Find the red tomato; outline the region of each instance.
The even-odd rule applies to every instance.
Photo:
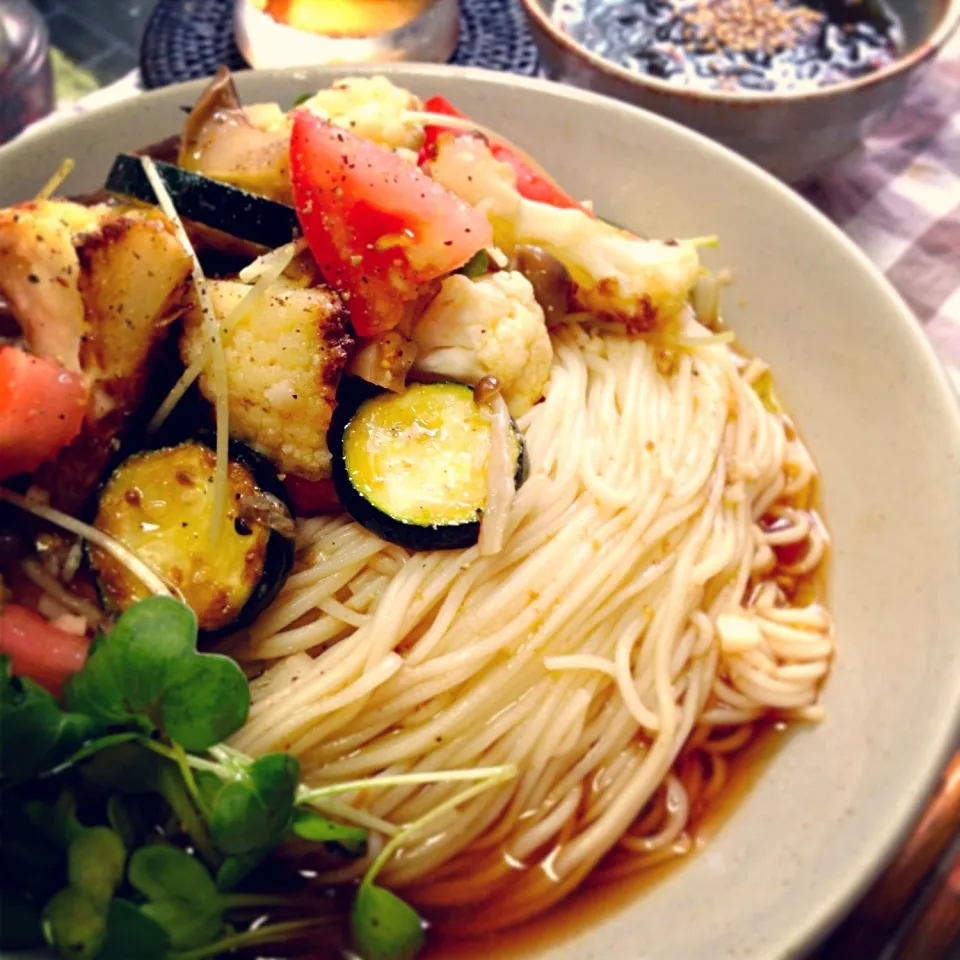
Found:
[[[516,190],[527,199],[566,209],[581,209],[592,217],[594,213],[579,203],[542,176],[521,156],[505,144],[490,142],[490,150],[496,159],[511,166],[516,174]],[[447,128],[439,126],[426,126],[426,137],[418,158],[421,165],[433,158],[440,135],[446,132],[457,134],[464,132],[456,128]],[[438,96],[428,99],[424,105],[425,112],[466,119],[465,115],[461,113],[444,98]]]
[[[338,511],[342,508],[331,479],[312,481],[288,474],[284,482],[297,516],[310,516],[320,513]]]
[[[290,151],[291,175],[295,205],[306,240],[325,279],[345,298],[355,332],[366,337],[391,329],[402,320],[409,306],[423,294],[423,285],[449,273],[466,263],[479,249],[492,245],[492,230],[487,219],[419,170],[387,149],[360,138],[303,110],[294,114]]]
[[[64,681],[84,666],[89,646],[86,638],[71,634],[57,628],[35,613],[19,605],[7,604],[0,615],[0,653],[10,656],[13,674],[28,677],[58,696]]]
[[[54,456],[80,432],[86,407],[87,391],[81,378],[49,361],[38,358],[12,347],[1,347],[0,352],[0,479],[35,470],[40,464]]]

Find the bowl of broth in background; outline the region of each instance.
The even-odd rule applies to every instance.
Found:
[[[812,0],[804,4],[790,0],[521,0],[549,74],[555,79],[610,95],[652,110],[703,133],[732,148],[791,183],[816,174],[857,147],[865,136],[890,114],[912,82],[960,24],[960,0]]]

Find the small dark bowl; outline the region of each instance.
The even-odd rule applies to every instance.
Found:
[[[856,148],[867,134],[889,116],[903,96],[909,84],[918,77],[960,24],[960,0],[888,0],[888,5],[901,22],[905,50],[894,63],[864,77],[813,90],[794,93],[764,93],[741,90],[726,92],[687,88],[627,70],[585,49],[551,20],[556,0],[521,0],[550,77],[635,104],[701,132],[735,150],[791,183],[818,173]]]

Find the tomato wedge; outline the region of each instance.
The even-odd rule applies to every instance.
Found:
[[[291,175],[295,205],[304,235],[325,280],[345,298],[355,332],[366,337],[392,329],[405,318],[408,308],[424,294],[424,285],[449,273],[466,263],[479,249],[492,245],[492,230],[486,217],[461,201],[417,167],[388,150],[302,110],[294,113],[290,150]]]
[[[579,209],[594,218],[595,214],[542,176],[518,153],[502,143],[490,142],[490,150],[496,159],[512,167],[516,175],[516,189],[524,198],[565,209]],[[417,161],[422,165],[434,158],[438,138],[444,133],[460,134],[464,132],[458,128],[429,125],[425,129],[426,136]],[[442,97],[436,95],[425,102],[423,111],[463,119],[469,119]]]
[[[321,513],[338,511],[342,508],[333,483],[332,479],[325,479],[317,481],[311,481],[292,475],[287,475],[284,484],[294,507],[297,516],[311,516]]]
[[[14,347],[1,347],[0,352],[0,479],[35,470],[39,465],[54,456],[80,432],[86,408],[87,390],[80,376],[69,372],[49,361],[32,356]]]
[[[86,638],[69,633],[54,626],[37,614],[19,605],[7,604],[0,615],[0,652],[11,657],[12,670],[15,675],[28,677],[58,696],[63,682],[84,665],[90,645]]]

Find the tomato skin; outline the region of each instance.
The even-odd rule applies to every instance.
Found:
[[[565,209],[579,209],[594,218],[594,213],[546,180],[517,153],[504,144],[491,142],[489,146],[492,154],[498,160],[512,167],[516,175],[516,189],[524,198]],[[455,134],[464,132],[456,128],[430,125],[425,129],[426,136],[417,161],[422,165],[434,157],[437,142],[441,134],[448,132]],[[463,119],[468,118],[442,97],[436,95],[425,102],[423,111]]]
[[[321,513],[334,512],[342,509],[340,502],[331,479],[325,479],[317,481],[312,481],[288,474],[283,483],[292,502],[297,516],[311,516]]]
[[[83,667],[90,646],[87,639],[59,629],[34,612],[16,604],[7,604],[0,615],[0,653],[10,656],[14,675],[28,677],[57,696],[64,681]]]
[[[7,346],[0,348],[0,479],[35,470],[40,464],[52,458],[80,432],[86,408],[87,391],[82,378],[49,361],[32,356],[19,349]]]
[[[487,219],[408,162],[388,150],[301,110],[294,113],[290,147],[291,175],[295,205],[307,243],[326,281],[343,296],[357,335],[372,336],[390,330],[403,320],[409,308],[425,292],[423,286],[457,269],[482,248],[492,245],[492,229]]]

